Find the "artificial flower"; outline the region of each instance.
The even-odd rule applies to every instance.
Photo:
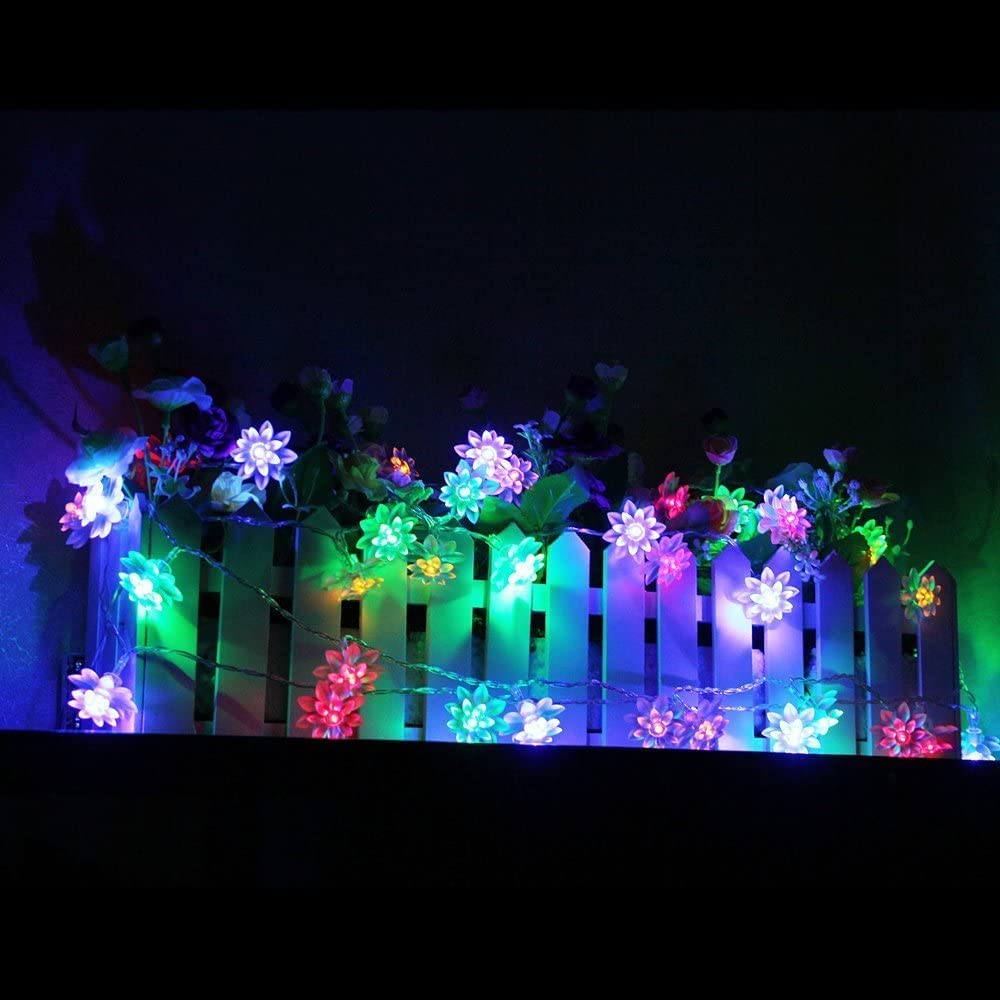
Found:
[[[336,677],[348,692],[369,693],[375,689],[376,682],[382,671],[380,660],[380,651],[376,649],[366,648],[355,642],[347,642],[342,649],[334,649],[326,651],[325,656],[326,663],[314,668],[313,675],[320,679],[327,680]]]
[[[906,617],[918,622],[923,618],[934,616],[941,603],[941,586],[933,575],[921,574],[916,569],[911,569],[909,574],[904,580],[904,585],[901,591],[901,601],[904,606]]]
[[[668,585],[680,579],[693,560],[691,551],[684,543],[684,533],[677,532],[664,536],[653,543],[646,557],[645,576],[647,584],[656,580],[664,585]]]
[[[457,518],[467,517],[471,523],[475,524],[479,518],[481,504],[488,495],[495,495],[500,489],[498,482],[488,477],[484,466],[471,467],[468,460],[462,458],[455,472],[445,472],[444,477],[446,484],[440,491],[440,499]],[[470,431],[470,440],[473,435]]]
[[[66,478],[71,484],[88,487],[100,484],[104,479],[119,480],[126,475],[137,450],[145,447],[145,438],[139,438],[130,427],[115,430],[98,432],[86,435],[82,438],[80,455],[65,469]]]
[[[806,546],[801,546],[793,549],[793,570],[804,580],[821,580],[825,578],[821,571],[821,567],[818,550],[810,549]]]
[[[59,519],[61,531],[70,533],[66,543],[75,548],[81,548],[90,538],[90,531],[82,525],[83,509],[83,493],[77,492],[73,500],[65,504],[65,512]]]
[[[496,465],[497,482],[501,488],[498,497],[502,500],[511,502],[538,481],[538,475],[532,469],[532,462],[528,460],[519,458],[516,454],[507,459],[500,460]]]
[[[287,447],[291,434],[290,430],[275,433],[270,421],[263,421],[259,431],[253,427],[243,429],[232,453],[232,458],[240,467],[240,475],[245,479],[253,478],[258,489],[264,490],[271,479],[280,482],[284,475],[284,467],[294,462],[298,457],[296,453]]]
[[[710,699],[702,699],[695,709],[687,709],[682,713],[681,722],[689,735],[682,745],[690,749],[711,751],[718,749],[719,741],[728,724],[728,720],[720,709],[721,696],[717,695]]]
[[[712,534],[723,538],[731,535],[740,524],[740,512],[738,508],[728,508],[725,500],[709,497],[691,502],[683,513],[676,515],[671,524],[671,528],[678,530]]]
[[[322,585],[324,589],[337,591],[341,600],[361,600],[370,590],[378,588],[385,579],[377,574],[381,566],[379,560],[366,560],[362,562],[354,553],[341,557],[330,571],[322,577]]]
[[[665,530],[665,526],[657,521],[652,505],[639,508],[630,500],[626,500],[621,513],[610,511],[607,516],[611,526],[602,536],[604,540],[613,543],[615,550],[615,557],[623,557],[627,554],[640,563],[644,561],[645,554],[650,552],[653,544]]]
[[[564,711],[565,706],[553,703],[551,698],[546,697],[536,701],[526,699],[520,702],[517,711],[505,714],[503,718],[508,727],[513,733],[513,740],[519,744],[536,746],[551,744],[556,736],[562,732],[557,716]]]
[[[684,725],[674,721],[674,713],[670,706],[671,702],[668,696],[662,695],[653,700],[639,698],[636,703],[636,712],[625,717],[634,727],[630,734],[630,738],[641,742],[643,747],[660,749],[680,746],[684,736]]]
[[[348,739],[354,737],[362,722],[358,709],[365,703],[362,694],[352,692],[341,680],[320,680],[312,696],[300,696],[297,700],[299,706],[306,714],[297,720],[296,728],[312,728],[312,738],[325,739]]]
[[[147,491],[147,463],[156,485],[157,495],[162,495],[168,488],[161,484],[170,479],[187,482],[187,475],[197,470],[203,462],[199,447],[182,439],[172,438],[164,445],[156,435],[150,435],[143,446],[136,450],[131,476],[139,490],[143,492]]]
[[[392,456],[382,461],[378,471],[380,477],[389,481],[398,487],[403,487],[420,478],[420,473],[416,470],[414,460],[408,456],[405,448],[399,449],[394,447]]]
[[[122,569],[119,573],[119,585],[131,601],[137,605],[141,617],[148,613],[158,613],[176,601],[184,600],[181,591],[177,588],[175,578],[168,563],[164,560],[147,558],[137,551],[132,550],[120,560]]]
[[[830,467],[836,471],[844,472],[856,453],[856,448],[852,447],[845,447],[836,445],[823,451],[824,458]]]
[[[770,532],[772,544],[801,543],[805,541],[808,530],[812,525],[806,516],[806,511],[798,507],[796,497],[784,495],[784,486],[779,485],[775,490],[765,490],[763,501],[757,508],[758,518],[757,531],[761,534]]]
[[[124,497],[122,479],[105,479],[102,483],[88,487],[82,495],[78,508],[74,502],[75,510],[74,514],[78,519],[78,525],[71,521],[67,522],[70,530],[81,528],[89,528],[90,539],[107,537],[114,526],[122,521],[128,508],[128,502]],[[72,534],[69,542],[79,548]],[[71,515],[68,507],[66,515]]]
[[[967,726],[962,735],[961,748],[963,760],[994,761],[1000,757],[1000,740],[994,737],[985,736],[979,725],[979,719],[978,712],[973,709],[969,709]]]
[[[242,509],[247,503],[252,502],[262,509],[264,493],[254,486],[250,485],[240,476],[228,471],[221,471],[211,487],[210,505],[213,510],[229,513],[235,513]]]
[[[735,457],[738,447],[738,440],[735,436],[723,435],[714,435],[707,438],[703,443],[703,448],[708,459],[712,464],[721,467],[730,464]]]
[[[485,684],[479,684],[473,692],[459,685],[456,691],[458,701],[449,703],[445,706],[452,716],[446,725],[455,735],[456,742],[465,743],[496,743],[498,735],[506,734],[509,726],[502,716],[506,703],[504,699],[491,697]]]
[[[499,592],[507,587],[529,584],[535,581],[543,566],[545,557],[541,551],[543,543],[530,536],[514,544],[499,544],[494,548],[491,573],[492,587]]]
[[[429,535],[413,549],[419,556],[407,567],[414,579],[418,579],[425,584],[435,583],[444,586],[449,579],[456,579],[455,565],[464,558],[464,554],[458,550],[457,543],[452,540],[441,540],[435,535]]]
[[[480,435],[471,430],[468,431],[468,444],[454,446],[454,451],[474,468],[482,466],[485,480],[499,481],[496,466],[502,460],[509,459],[513,454],[513,446],[506,443],[504,437],[488,429]]]
[[[786,571],[775,575],[770,567],[765,567],[762,572],[760,578],[749,576],[745,578],[746,588],[736,592],[735,599],[744,606],[744,612],[747,618],[765,625],[780,621],[783,615],[792,611],[790,599],[799,593],[799,589],[789,586],[790,573]]]
[[[370,451],[355,451],[345,457],[338,454],[336,458],[340,479],[345,489],[361,493],[371,500],[379,500],[385,497],[387,491],[385,482],[379,476],[381,458],[373,454],[375,448]]]
[[[911,712],[909,705],[904,701],[895,710],[881,709],[881,723],[872,727],[872,732],[881,737],[877,748],[886,751],[886,755],[908,758],[934,755],[952,749],[952,745],[938,737],[957,731],[957,727],[950,725],[932,727],[926,726],[927,718],[926,712]]]
[[[613,390],[619,390],[625,382],[629,373],[629,369],[622,365],[610,366],[604,363],[599,363],[595,365],[595,373],[599,382],[603,385]]]
[[[326,400],[333,393],[333,380],[328,370],[316,366],[306,366],[300,370],[298,377],[299,383],[306,394],[321,402]]]
[[[68,681],[75,686],[68,705],[76,710],[80,719],[93,721],[94,725],[102,729],[106,722],[110,727],[117,727],[118,720],[126,718],[137,711],[131,690],[123,686],[121,677],[112,673],[106,673],[100,676],[91,668],[83,668],[82,673],[69,675]]]
[[[762,735],[771,741],[771,750],[779,753],[808,754],[810,749],[818,750],[821,746],[814,723],[815,711],[811,706],[800,711],[792,702],[787,702],[782,712],[768,711],[767,716],[770,725],[762,731]]]
[[[416,535],[412,532],[416,522],[414,517],[407,516],[407,509],[405,503],[398,503],[391,507],[386,504],[379,504],[374,513],[361,520],[360,525],[362,535],[355,545],[369,557],[391,562],[398,556],[405,556],[409,551],[409,546],[416,541]]]
[[[175,433],[194,446],[195,451],[203,458],[218,461],[228,458],[235,448],[240,429],[236,418],[221,407],[213,405],[206,409],[190,406],[183,407],[177,411],[173,418],[172,427]]]
[[[145,389],[133,391],[136,398],[147,400],[156,408],[162,411],[170,412],[191,404],[193,404],[203,411],[212,408],[212,397],[208,394],[204,384],[199,378],[178,376],[153,380]]]
[[[863,525],[858,525],[854,528],[854,532],[862,536],[868,545],[868,554],[870,565],[874,565],[885,553],[888,548],[888,540],[884,526],[872,519],[868,519]]]
[[[657,516],[667,520],[674,519],[683,513],[687,508],[689,500],[690,487],[686,485],[681,485],[679,477],[673,472],[669,472],[657,489],[658,495],[654,503],[654,509]]]
[[[88,349],[91,356],[106,370],[119,375],[128,367],[129,357],[128,341],[124,334],[116,338],[108,340],[99,345],[91,345]]]
[[[748,540],[756,536],[756,526],[757,518],[753,502],[745,499],[745,487],[739,487],[731,490],[726,486],[721,484],[716,487],[714,499],[721,502],[724,506],[726,513],[726,520],[721,533],[729,534],[737,533],[740,540]],[[735,512],[736,519],[734,524],[732,516]]]

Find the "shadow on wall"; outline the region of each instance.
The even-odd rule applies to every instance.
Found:
[[[65,655],[83,652],[79,624],[81,596],[86,594],[88,575],[88,561],[80,552],[66,545],[66,535],[60,531],[58,522],[64,511],[68,497],[65,484],[54,477],[48,487],[44,501],[27,503],[23,510],[27,526],[17,538],[17,544],[28,547],[23,557],[25,565],[37,567],[29,589],[35,600],[26,601],[26,610],[34,606],[34,619],[30,627],[38,629],[50,649],[61,651],[58,668],[63,668]],[[57,683],[52,693],[51,708],[54,724],[58,724]],[[38,706],[34,714],[42,721],[48,713],[43,706]],[[46,685],[41,690],[47,692],[53,690]]]
[[[125,328],[128,321],[140,313],[141,290],[137,279],[89,238],[72,210],[64,203],[56,211],[52,231],[31,236],[30,243],[38,295],[24,307],[32,339],[68,369],[96,369],[88,354],[88,345],[102,340]]]
[[[12,649],[25,655],[8,666],[20,680],[22,703],[8,706],[7,724],[49,727],[57,722],[58,678],[68,654],[82,652],[88,575],[88,553],[68,547],[58,522],[75,491],[60,476],[67,457],[76,451],[79,440],[68,419],[79,401],[82,423],[111,425],[128,419],[127,401],[119,390],[104,392],[100,381],[114,382],[89,356],[88,346],[125,329],[141,296],[140,283],[85,231],[76,212],[63,201],[51,216],[52,227],[43,232],[32,232],[37,214],[26,210],[18,232],[16,215],[8,239],[16,247],[30,249],[34,284],[26,267],[13,278],[13,309],[22,303],[27,326],[17,347],[10,343],[0,364],[0,379],[5,395],[28,420],[19,424],[33,461],[18,480],[31,501],[23,505],[16,542],[22,582],[11,602],[19,605],[13,616],[16,626],[9,638]]]

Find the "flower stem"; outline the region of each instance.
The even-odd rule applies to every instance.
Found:
[[[138,435],[145,437],[144,424],[138,402],[133,393],[129,377],[125,371],[121,375],[122,385],[132,403],[136,418]],[[147,437],[143,452],[143,460],[146,473],[146,490],[149,504],[152,508],[154,503],[150,454],[148,441]]]
[[[717,497],[721,479],[721,475],[722,465],[716,465],[715,482],[713,497]]]

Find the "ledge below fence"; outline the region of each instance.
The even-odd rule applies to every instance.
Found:
[[[100,859],[94,874],[104,886],[342,886],[473,885],[493,893],[512,885],[698,885],[715,894],[785,880],[814,882],[830,889],[862,882],[869,889],[906,884],[967,886],[995,881],[995,831],[1000,820],[1000,765],[953,761],[678,751],[643,752],[578,748],[282,740],[0,732],[0,884],[77,887],[82,855]]]

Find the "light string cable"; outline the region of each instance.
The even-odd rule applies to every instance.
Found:
[[[520,698],[521,691],[535,684],[558,688],[594,687],[619,697],[615,699],[589,699],[566,702],[570,704],[627,704],[650,695],[595,679],[580,681],[555,681],[529,677],[512,683],[475,678],[419,661],[410,661],[379,651],[380,659],[407,671],[420,671],[473,689],[482,683],[489,689],[503,691]],[[291,625],[329,642],[341,650],[350,642],[369,650],[376,648],[362,639],[351,635],[339,637],[306,623],[286,609],[265,590],[245,578],[200,548],[181,543],[153,507],[150,514],[174,549],[199,558],[240,585],[250,590]],[[315,685],[292,680],[277,674],[220,662],[186,651],[163,646],[134,645],[126,650],[118,660],[120,666],[132,655],[180,656],[208,667],[270,680],[287,686],[312,690]],[[838,700],[839,704],[892,706],[875,689],[850,674],[836,674],[823,679],[806,676],[772,682],[789,686],[798,683],[849,682],[872,697],[862,700]],[[729,688],[689,685],[675,686],[672,696],[683,704],[680,693],[726,698],[753,692],[771,681],[763,676],[738,686]],[[377,690],[372,694],[454,694],[454,689],[417,686]],[[951,710],[969,711],[970,706],[922,696],[919,701]],[[736,712],[753,711],[763,706],[725,705],[718,710]],[[112,632],[122,641],[122,637],[110,614],[110,609],[105,608],[105,618]],[[278,523],[239,518],[239,522],[264,527],[277,527]],[[287,526],[308,527],[301,522],[291,521]],[[321,529],[310,529],[326,535],[332,534]],[[964,683],[962,687],[971,695]]]

